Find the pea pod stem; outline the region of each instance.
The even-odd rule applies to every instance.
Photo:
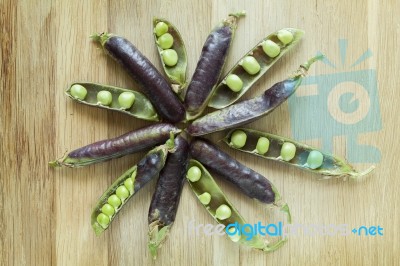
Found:
[[[193,159],[189,160],[189,169],[193,167],[198,167],[201,172],[200,178],[194,182],[188,179],[188,182],[192,191],[201,204],[213,218],[217,223],[226,226],[233,224],[243,225],[247,223],[237,209],[223,192],[205,166],[198,161]],[[270,252],[275,250],[282,246],[287,241],[287,237],[279,237],[276,241],[272,242],[265,238],[261,238],[259,235],[255,235],[253,238],[249,239],[239,234],[235,234],[232,236],[227,236],[231,241],[236,242],[242,245],[266,252]],[[291,217],[289,208],[287,204],[282,202],[282,200],[272,203],[272,207],[277,207],[286,217],[288,223],[291,223]],[[230,211],[229,217],[222,219],[218,215],[218,209],[222,206],[226,206],[225,209],[229,209]],[[210,195],[209,200],[205,201],[202,197],[206,193]]]
[[[223,140],[231,148],[258,156],[269,160],[276,161],[300,168],[327,177],[323,179],[332,177],[345,178],[349,177],[350,178],[355,179],[368,174],[376,167],[372,166],[364,171],[360,172],[356,171],[353,166],[340,157],[325,153],[313,147],[282,136],[271,134],[266,132],[258,131],[246,128],[236,128],[229,131]],[[308,157],[312,151],[317,151],[323,156],[323,160],[320,166],[314,169],[311,168],[307,163]],[[288,161],[284,160],[281,155],[281,150],[284,143],[292,143],[295,147],[295,154],[294,158]],[[246,136],[246,143],[240,148],[236,147],[232,141],[233,132],[243,132]],[[269,143],[269,147],[265,154],[260,154],[257,149],[258,140],[262,137],[268,139]]]
[[[199,136],[208,134],[226,129],[233,128],[252,122],[268,114],[284,102],[287,98],[293,94],[300,85],[310,66],[315,62],[323,58],[323,55],[317,55],[301,65],[292,77],[283,81],[277,83],[267,90],[261,95],[249,100],[234,104],[221,110],[215,111],[195,120],[187,128],[188,133],[193,136]]]

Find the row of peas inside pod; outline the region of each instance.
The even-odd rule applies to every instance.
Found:
[[[107,85],[92,83],[73,83],[66,91],[67,96],[74,100],[87,105],[118,111],[142,119],[152,121],[158,121],[159,119],[158,115],[151,102],[142,93],[135,91]]]

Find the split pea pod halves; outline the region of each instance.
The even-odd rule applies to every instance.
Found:
[[[225,232],[233,242],[237,242],[246,246],[267,252],[275,250],[281,246],[287,240],[283,238],[278,238],[273,243],[269,243],[265,238],[261,238],[259,235],[255,235],[250,239],[244,235],[239,233],[237,228],[231,226],[237,224],[241,226],[248,224],[222,191],[206,168],[199,162],[195,160],[190,160],[187,175],[188,182],[192,190],[202,205],[215,220],[218,223],[225,227]],[[289,224],[291,221],[290,212],[287,204],[285,204],[279,208],[287,215]]]
[[[280,195],[278,194],[276,189],[270,181],[260,174],[242,164],[212,144],[207,141],[199,139],[197,139],[191,142],[190,153],[192,157],[200,162],[213,172],[219,175],[236,186],[245,194],[249,197],[259,200],[260,202],[269,204],[278,202],[280,199]]]
[[[180,98],[183,99],[183,89],[186,83],[187,55],[184,42],[179,32],[173,24],[168,21],[164,19],[158,18],[153,18],[153,24],[154,30],[153,32],[159,54],[164,71],[172,85],[171,85],[174,92],[177,93]]]
[[[70,98],[78,102],[91,106],[103,108],[118,111],[144,120],[155,121],[159,120],[158,116],[152,104],[143,94],[136,91],[125,89],[107,85],[92,83],[74,83],[67,89],[66,93]]]
[[[103,194],[98,201],[91,215],[91,224],[97,236],[109,227],[110,224],[128,200],[139,190],[147,184],[152,178],[157,177],[164,166],[167,156],[169,147],[166,145],[162,145],[150,151],[139,163],[128,170],[117,179]]]
[[[101,44],[107,53],[123,66],[128,73],[142,88],[144,92],[157,110],[158,114],[165,120],[174,123],[182,121],[185,117],[185,111],[184,107],[172,90],[171,86],[165,78],[145,56],[131,43],[125,38],[111,34],[105,33],[92,36],[93,39]]]
[[[285,101],[288,97],[294,93],[301,83],[306,73],[305,73],[314,62],[321,59],[323,55],[319,55],[312,58],[302,65],[300,67],[294,76],[290,78],[275,84],[261,95],[249,100],[234,104],[221,110],[215,111],[196,120],[190,125],[188,126],[187,131],[191,136],[198,136],[207,134],[222,130],[239,126],[249,123],[269,113]]]
[[[244,56],[240,59],[217,86],[213,95],[208,105],[213,108],[220,109],[230,105],[236,101],[258,80],[267,72],[269,68],[273,66],[282,56],[299,42],[304,33],[303,31],[291,28],[284,28],[269,35],[262,40]]]
[[[215,27],[208,37],[203,47],[201,55],[190,83],[187,89],[185,99],[185,105],[187,113],[187,120],[192,120],[199,116],[206,107],[210,98],[211,97],[222,72],[230,46],[232,42],[238,19],[246,13],[242,12],[240,13],[231,15],[219,25]]]
[[[259,156],[266,159],[282,162],[319,174],[326,176],[349,177],[355,178],[366,174],[373,170],[374,166],[363,172],[358,172],[348,163],[344,159],[328,154],[322,152],[317,149],[288,138],[254,130],[242,128],[237,128],[228,133],[224,140],[230,147],[248,153]]]
[[[50,165],[55,167],[57,166],[78,167],[100,162],[120,157],[137,152],[145,151],[155,146],[163,143],[170,138],[170,134],[178,134],[181,130],[170,124],[160,123],[129,132],[116,138],[109,139],[96,142],[75,150],[71,152],[63,158],[49,163]]]
[[[177,212],[185,177],[188,158],[189,145],[186,139],[181,135],[175,138],[175,143],[173,151],[168,155],[166,163],[160,174],[155,191],[153,195],[148,215],[149,231],[148,233],[149,237],[148,246],[151,254],[154,259],[156,258],[158,248],[165,240],[175,220],[175,217]]]

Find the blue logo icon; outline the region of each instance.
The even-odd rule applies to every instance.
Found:
[[[346,136],[346,159],[352,163],[378,163],[381,159],[381,151],[376,147],[360,143],[358,135],[362,134],[380,131],[382,127],[377,84],[377,75],[375,69],[364,69],[313,76],[305,78],[300,88],[289,100],[289,107],[292,135],[296,140],[322,139],[322,150],[333,154],[333,141],[336,136]],[[348,41],[340,38],[339,45],[342,66],[345,66],[347,46]],[[349,68],[353,68],[372,56],[372,52],[367,49]],[[337,69],[336,65],[326,58],[322,61],[332,68]]]

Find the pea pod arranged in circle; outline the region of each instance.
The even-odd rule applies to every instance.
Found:
[[[79,167],[101,162],[120,157],[137,152],[145,151],[168,140],[172,134],[177,134],[181,132],[180,129],[170,124],[160,123],[135,130],[117,137],[96,142],[77,149],[71,152],[61,159],[50,162],[49,165],[55,167],[65,166],[70,167]]]
[[[215,111],[195,120],[187,128],[188,133],[193,136],[199,136],[208,134],[226,129],[237,127],[249,123],[262,117],[268,114],[285,101],[288,97],[292,95],[300,85],[309,68],[314,62],[323,58],[323,55],[317,55],[306,62],[299,67],[294,76],[275,84],[261,95],[252,99],[237,103],[223,109]]]
[[[304,34],[304,31],[292,28],[284,28],[269,35],[262,40],[253,48],[248,52],[238,61],[217,86],[213,95],[208,105],[213,108],[220,109],[227,107],[235,102],[246,92],[252,87],[254,83],[262,77],[281,57],[298,43]]]
[[[185,108],[178,98],[173,92],[171,86],[165,78],[149,60],[131,43],[126,39],[122,37],[107,33],[93,34],[92,39],[100,44],[108,54],[124,67],[124,68],[128,73],[141,87],[148,98],[156,109],[161,118],[168,122],[175,123],[182,121],[185,117]]]
[[[227,227],[236,223],[242,226],[247,223],[236,208],[230,201],[215,181],[210,173],[203,164],[196,160],[191,159],[189,163],[189,171],[194,168],[198,175],[193,181],[193,177],[188,172],[187,179],[193,193],[194,193],[201,204],[213,218],[217,223],[225,226],[225,232],[231,241],[241,244],[245,246],[264,251],[269,252],[276,250],[286,242],[287,238],[277,238],[277,240],[271,243],[265,238],[256,235],[249,239],[237,232],[231,232]],[[287,217],[287,222],[291,224],[291,218],[288,204],[280,202],[278,207]]]
[[[153,28],[154,26],[153,34],[164,71],[171,84],[173,90],[183,101],[183,89],[186,84],[187,58],[186,48],[183,40],[177,28],[167,20],[159,18],[153,18]]]
[[[260,174],[242,164],[221,150],[216,146],[205,140],[201,139],[196,139],[191,141],[190,152],[193,159],[197,160],[207,167],[210,170],[216,173],[223,178],[234,185],[250,198],[253,198],[263,203],[270,204],[279,202],[280,196],[273,184],[266,178]]]
[[[92,83],[79,82],[79,83],[72,83],[66,91],[66,95],[72,99],[80,103],[91,106],[107,109],[118,111],[137,118],[150,121],[159,121],[158,115],[153,105],[142,93],[135,91],[107,85]]]
[[[175,219],[185,178],[186,171],[188,160],[188,155],[189,145],[185,137],[180,134],[175,140],[174,148],[168,156],[165,165],[160,174],[155,191],[152,198],[149,210],[148,219],[149,229],[148,236],[149,234],[148,246],[151,254],[154,259],[156,258],[158,249],[165,240],[170,231]]]
[[[158,176],[165,164],[167,157],[168,151],[171,147],[167,145],[161,145],[148,152],[146,156],[136,165],[129,169],[116,180],[103,194],[98,201],[92,212],[91,219],[92,228],[98,236],[111,225],[109,224],[114,220],[116,216],[129,199],[133,196],[152,179]]]
[[[212,30],[204,45],[194,73],[187,89],[185,97],[186,116],[187,120],[192,120],[201,115],[204,110],[207,106],[222,72],[234,35],[237,24],[238,18],[245,15],[245,12],[241,12],[231,15]]]
[[[353,166],[343,159],[333,155],[325,153],[315,148],[288,138],[264,132],[243,128],[237,128],[228,132],[223,141],[232,148],[270,160],[281,162],[328,177],[356,178],[367,174],[373,170],[373,166],[365,171],[361,172],[356,171]]]

